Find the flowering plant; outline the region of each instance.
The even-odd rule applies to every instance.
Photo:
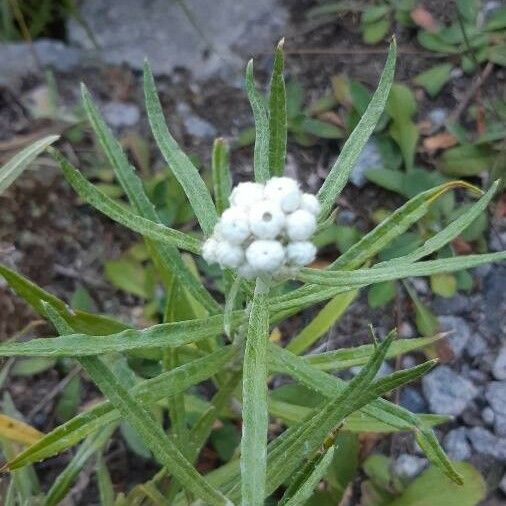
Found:
[[[341,351],[301,356],[334,322],[362,287],[387,280],[463,269],[506,258],[506,252],[422,261],[456,238],[487,207],[497,188],[497,183],[445,229],[439,231],[416,250],[400,258],[366,267],[376,254],[428,212],[432,204],[456,187],[481,192],[463,181],[453,181],[434,187],[412,198],[325,269],[307,267],[317,254],[310,235],[333,219],[332,208],[366,142],[382,114],[393,79],[397,47],[392,42],[378,88],[365,113],[346,143],[316,196],[301,192],[298,182],[284,176],[286,149],[286,109],[282,42],[277,46],[267,102],[254,85],[252,61],[247,65],[246,88],[255,118],[254,182],[240,184],[231,192],[226,142],[216,140],[213,152],[214,201],[200,174],[168,131],[149,65],[145,66],[144,81],[147,111],[153,133],[164,158],[188,197],[206,239],[164,226],[131,165],[83,86],[84,109],[129,201],[129,207],[117,203],[92,184],[57,150],[51,149],[66,178],[82,199],[115,221],[143,235],[166,290],[167,306],[162,323],[140,330],[112,318],[69,309],[66,304],[2,264],[0,273],[11,287],[54,326],[60,336],[0,344],[0,356],[67,357],[77,361],[107,398],[51,431],[8,459],[6,467],[12,472],[59,453],[85,440],[74,458],[46,495],[45,504],[58,504],[91,454],[101,452],[121,420],[127,421],[160,465],[160,471],[148,482],[116,498],[115,504],[138,504],[138,496],[177,505],[200,500],[213,505],[237,504],[261,506],[267,497],[282,492],[279,504],[290,505],[305,503],[341,449],[334,444],[339,430],[350,432],[413,431],[426,457],[456,483],[463,482],[457,468],[443,451],[431,427],[447,418],[414,414],[382,398],[388,392],[420,377],[434,365],[433,360],[376,379],[382,360],[433,342],[437,337],[394,341],[395,331],[374,345],[346,350],[348,359],[343,362]],[[242,433],[239,456],[234,454],[228,463],[204,476],[194,466],[219,416],[227,412],[233,398],[241,404]],[[321,403],[305,411],[270,397],[269,375],[284,374],[315,392]],[[311,305],[330,300],[316,317],[310,331],[305,329],[284,347],[269,338],[270,328]],[[226,291],[224,305],[184,259],[181,250],[221,264]],[[187,416],[187,390],[210,378],[217,391],[196,419]],[[127,359],[140,353],[159,366],[159,374],[144,380]],[[288,423],[288,428],[269,441],[269,414]],[[364,366],[349,383],[330,373],[351,365]],[[299,284],[271,293],[271,279],[285,281],[287,277]],[[156,415],[168,411],[170,426]],[[193,312],[190,320],[182,309]]]

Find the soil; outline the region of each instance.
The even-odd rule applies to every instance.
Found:
[[[0,259],[59,297],[69,301],[77,287],[84,286],[89,291],[98,310],[131,322],[139,322],[140,300],[113,289],[104,281],[103,262],[118,257],[137,237],[79,201],[49,158],[44,157],[38,171],[28,171],[0,198],[2,209],[0,219]],[[304,13],[313,1],[285,1],[291,11],[291,21],[287,29],[287,75],[298,79],[304,86],[309,103],[329,91],[331,76],[344,72],[374,89],[384,62],[384,54],[362,44],[355,17],[349,15],[316,25],[305,20]],[[219,134],[234,141],[241,130],[251,125],[251,114],[243,91],[217,78],[196,84],[187,72],[181,70],[168,77],[156,79],[165,111],[175,111],[178,103],[183,102],[189,105],[193,113],[211,123]],[[96,63],[69,74],[59,73],[55,75],[63,102],[70,108],[78,103],[79,81],[85,81],[98,101],[119,100],[136,103],[143,112],[141,76],[125,67],[105,67]],[[386,310],[370,311],[365,297],[363,293],[326,338],[323,345],[328,349],[370,342],[368,326],[371,322],[381,335],[401,323],[413,324],[413,312],[409,301],[400,294],[395,303]],[[29,77],[16,92],[0,88],[0,158],[4,160],[13,152],[4,148],[17,139],[61,126],[47,120],[34,120],[23,104],[23,98],[42,82]],[[338,143],[321,141],[307,149],[289,141],[289,167],[308,189],[315,190],[337,153]],[[150,477],[155,468],[150,462],[132,454],[120,436],[113,438],[108,454],[108,463],[117,491],[126,490]],[[68,371],[61,367],[29,378],[9,377],[3,388],[15,399],[17,410],[26,415],[48,392],[55,390]],[[381,205],[394,209],[402,200],[369,185],[360,190],[349,185],[340,200],[340,205],[352,213],[355,225],[365,230],[371,227],[369,212]],[[38,319],[6,286],[0,284],[0,339],[4,341]],[[398,33],[400,51],[397,80],[407,82],[434,63],[434,54],[425,52],[412,42],[412,32],[403,30]],[[452,111],[473,78],[464,76],[458,79],[434,100],[421,96],[419,119],[423,120],[430,110],[441,107]],[[211,140],[192,137],[185,132],[182,120],[174,114],[171,118],[171,129],[186,151],[198,156],[204,167],[209,167]],[[60,146],[74,161],[89,160],[82,167],[85,172],[92,170],[94,147],[89,130],[85,126],[83,138],[76,143],[63,142]],[[85,473],[76,486],[72,504],[90,506],[97,503],[94,475]],[[233,149],[231,160],[236,181],[250,178],[252,151],[250,147]],[[49,485],[73,455],[70,451],[36,466],[45,486]],[[40,430],[49,431],[58,423],[53,414],[57,396],[45,404],[29,421]],[[131,129],[150,141],[152,167],[161,167],[161,161],[150,135],[144,113],[140,123]],[[414,449],[413,441],[404,435],[384,442],[395,454]],[[488,80],[482,92],[483,96],[495,96],[503,83],[504,76],[498,70]],[[310,319],[316,308],[297,317],[283,327],[283,335],[289,335]],[[257,78],[266,80],[272,59],[270,54],[257,55]],[[481,291],[475,291],[469,321],[479,322],[483,304]],[[24,333],[23,337],[50,335],[50,329],[41,325]],[[99,395],[90,382],[85,381],[85,400],[97,399]],[[433,161],[424,154],[418,161],[429,168]],[[500,495],[492,494],[488,504],[498,504]],[[451,15],[446,8],[438,13],[442,19]],[[330,248],[325,253],[330,259],[338,253]],[[441,6],[441,2],[425,2],[430,10],[430,4]]]

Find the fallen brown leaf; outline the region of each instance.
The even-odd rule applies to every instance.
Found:
[[[458,139],[452,134],[447,132],[443,132],[424,139],[423,144],[424,150],[430,154],[442,149],[447,149],[454,146],[458,143]]]
[[[411,18],[415,24],[430,32],[438,32],[439,26],[437,22],[432,15],[423,5],[418,5],[411,13]]]

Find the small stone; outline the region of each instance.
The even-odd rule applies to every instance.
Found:
[[[424,295],[428,293],[429,291],[429,286],[425,278],[418,278],[414,277],[416,278],[411,278],[411,282],[415,289],[418,293]]]
[[[113,101],[106,103],[103,109],[103,114],[106,121],[110,126],[115,128],[130,127],[136,125],[140,118],[140,112],[138,106],[134,104]]]
[[[476,358],[485,355],[488,351],[488,344],[486,340],[479,334],[475,333],[470,340],[469,339],[466,345],[466,351],[468,355],[472,358]]]
[[[413,327],[409,322],[405,321],[403,321],[399,326],[398,330],[398,334],[400,338],[405,338],[403,339],[411,338],[415,336],[415,332]]]
[[[470,308],[470,304],[469,297],[464,296],[460,294],[457,294],[452,297],[448,298],[438,296],[434,299],[432,307],[437,314],[442,315],[457,315],[462,314],[468,312]]]
[[[497,437],[493,433],[482,427],[473,427],[467,431],[468,436],[475,450],[479,453],[491,456],[499,460],[506,460],[506,439]]]
[[[506,380],[506,345],[503,345],[498,354],[495,360],[492,368],[492,372],[495,378],[499,380]]]
[[[471,447],[467,438],[467,428],[462,427],[449,431],[444,440],[443,445],[448,454],[451,459],[460,461],[469,459],[471,456]]]
[[[186,103],[179,103],[177,106],[177,113],[181,116],[183,124],[187,133],[192,136],[198,138],[214,138],[217,133],[214,126],[206,120],[194,114]]]
[[[442,108],[438,108],[431,110],[428,115],[428,117],[430,121],[434,127],[439,127],[443,126],[446,121],[448,114],[447,110]]]
[[[367,181],[365,174],[368,170],[373,170],[382,167],[383,163],[381,153],[375,140],[371,138],[365,145],[350,175],[350,181],[356,186],[360,188],[364,186]]]
[[[506,381],[493,381],[488,384],[485,392],[485,396],[490,406],[494,413],[494,423],[495,431],[499,436],[506,437]]]
[[[418,390],[413,387],[408,386],[402,389],[400,395],[400,405],[414,413],[423,413],[427,411],[428,406],[425,400]]]
[[[414,478],[420,474],[424,469],[427,465],[428,461],[424,458],[422,458],[407,454],[401,454],[397,458],[393,464],[392,470],[394,474],[398,477],[402,479],[410,479]]]
[[[438,414],[447,414],[456,416],[461,415],[468,405],[471,400],[477,395],[478,391],[472,382],[461,376],[455,372],[448,366],[442,365],[433,370],[422,379],[423,392],[429,403],[431,411]]]
[[[484,422],[488,425],[493,425],[495,417],[495,414],[491,407],[487,407],[483,409],[481,415]]]
[[[501,480],[499,484],[499,488],[505,495],[506,493],[506,473]]]
[[[446,315],[438,317],[440,328],[441,331],[450,333],[446,338],[455,358],[460,358],[471,336],[471,330],[464,318]]]

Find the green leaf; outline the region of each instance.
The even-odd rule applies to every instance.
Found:
[[[430,310],[420,299],[413,288],[408,283],[404,283],[404,285],[415,306],[415,320],[418,331],[425,336],[433,336],[439,329],[439,323],[436,316]]]
[[[225,209],[229,207],[229,198],[231,191],[232,180],[230,172],[229,155],[229,146],[225,139],[221,138],[214,140],[212,158],[212,167],[213,187],[215,203],[218,214],[221,215]]]
[[[243,505],[254,506],[262,506],[264,502],[266,477],[267,439],[268,423],[267,400],[267,354],[266,350],[269,330],[269,319],[267,303],[268,285],[258,277],[250,312],[246,341],[243,370],[243,405],[242,414],[243,424],[241,444],[241,488]]]
[[[7,163],[0,168],[0,195],[18,178],[34,159],[50,145],[58,140],[59,136],[48,136],[36,141],[11,158]]]
[[[371,23],[377,21],[385,16],[389,13],[390,9],[389,5],[384,4],[384,5],[371,6],[367,7],[361,17],[361,21],[364,23]]]
[[[385,189],[398,193],[402,195],[404,191],[404,182],[406,175],[401,171],[381,168],[366,170],[365,175],[367,180]]]
[[[288,350],[295,354],[300,354],[306,350],[330,329],[340,318],[349,306],[355,299],[358,293],[357,291],[350,291],[350,292],[338,295],[331,299],[309,324],[300,331],[287,345]]]
[[[461,475],[463,479],[463,485],[458,485],[450,480],[437,468],[431,467],[425,471],[405,489],[401,496],[389,503],[388,506],[423,506],[426,504],[452,506],[474,506],[480,503],[486,497],[486,485],[484,479],[480,474],[471,464],[462,462],[453,462],[454,467]]]
[[[158,146],[167,163],[181,185],[191,204],[197,218],[204,233],[208,236],[212,234],[214,226],[218,220],[217,212],[207,188],[198,171],[186,154],[182,151],[168,130],[159,98],[157,94],[154,79],[147,61],[144,66],[144,89],[147,112],[152,131]]]
[[[317,119],[307,117],[301,122],[300,128],[305,132],[309,134],[320,138],[329,139],[339,139],[344,137],[344,131],[340,128],[326,121],[322,121]]]
[[[255,122],[255,133],[254,137],[255,141],[254,152],[254,166],[255,180],[259,182],[264,182],[270,177],[269,164],[269,120],[264,97],[257,89],[254,82],[253,67],[253,60],[249,60],[246,71],[246,89],[247,93],[253,113]]]
[[[55,413],[60,420],[66,421],[73,417],[78,410],[81,399],[81,378],[77,373],[65,386],[55,408]]]
[[[457,3],[457,9],[461,16],[467,21],[471,23],[475,23],[478,12],[480,8],[480,2],[477,0],[457,0],[456,5]]]
[[[324,220],[330,212],[334,202],[343,189],[356,162],[362,150],[373,131],[384,109],[393,80],[396,56],[396,45],[395,41],[391,43],[386,63],[378,87],[371,100],[364,114],[343,147],[335,163],[318,193],[322,208],[320,215],[320,220]]]
[[[414,82],[425,89],[429,95],[433,98],[438,95],[438,94],[451,77],[451,71],[453,67],[451,63],[443,63],[432,67],[427,70],[420,73],[414,78]]]
[[[24,359],[17,361],[11,369],[11,373],[15,376],[33,376],[43,372],[54,367],[56,363],[56,359],[45,357],[34,357],[32,358]]]
[[[210,442],[216,451],[219,457],[223,462],[227,462],[232,458],[235,451],[240,442],[240,435],[235,425],[225,422],[223,426],[213,431],[210,438]]]
[[[362,24],[361,28],[364,42],[367,44],[376,44],[382,40],[388,33],[390,29],[390,20],[387,18],[382,18],[375,21]]]
[[[115,494],[111,478],[105,460],[101,455],[98,460],[96,473],[97,477],[97,481],[99,490],[100,502],[101,506],[114,506],[114,498]]]
[[[117,260],[112,260],[105,262],[104,267],[105,276],[116,288],[145,299],[149,297],[147,289],[146,272],[145,268],[139,263],[126,258],[122,258]]]
[[[439,160],[438,165],[441,171],[448,175],[462,177],[466,177],[478,175],[482,172],[488,170],[492,167],[494,161],[495,155],[492,149],[487,145],[479,145],[465,144],[444,151]]]
[[[390,281],[385,281],[372,286],[368,291],[368,303],[371,308],[376,308],[383,307],[394,299],[396,291],[396,286],[394,282]]]
[[[8,463],[10,469],[15,469],[47,458],[65,450],[76,444],[83,438],[106,425],[120,420],[120,415],[107,400],[78,415],[64,424],[57,427],[37,442],[18,455]],[[231,347],[224,347],[213,353],[185,364],[151,379],[137,384],[129,392],[138,403],[147,407],[165,398],[169,395],[175,395],[183,392],[193,385],[201,382],[216,374],[223,366],[235,356],[236,350]]]
[[[488,21],[486,24],[485,28],[487,31],[491,31],[500,30],[506,28],[506,6],[504,6],[492,12]]]
[[[284,57],[283,50],[284,38],[278,44],[276,48],[272,74],[269,91],[269,171],[272,176],[283,176],[285,165],[287,138],[287,112],[285,83],[283,74],[284,70]]]
[[[59,163],[65,177],[69,183],[79,195],[83,199],[98,210],[115,221],[147,237],[156,241],[167,242],[171,245],[196,253],[200,252],[200,241],[190,236],[179,231],[141,217],[119,204],[102,193],[92,184],[56,150],[51,150],[51,153]]]
[[[358,269],[354,271],[330,271],[307,268],[303,268],[297,275],[297,279],[302,281],[336,287],[352,287],[356,285],[364,286],[378,282],[404,278],[414,276],[426,276],[442,272],[453,272],[474,267],[483,264],[506,259],[506,251],[488,254],[460,256],[454,258],[423,261],[407,265],[402,264],[397,266],[366,269]]]
[[[431,51],[448,54],[456,54],[460,52],[459,47],[451,43],[446,42],[440,33],[434,33],[423,30],[419,30],[417,33],[417,39],[421,46]]]
[[[410,118],[417,112],[417,105],[415,97],[413,93],[409,87],[405,85],[397,83],[394,83],[391,88],[386,105],[386,110],[391,117],[396,121],[406,118]]]
[[[457,281],[454,275],[443,273],[435,274],[430,277],[430,282],[431,288],[434,293],[443,297],[451,297],[456,294],[457,286]]]

